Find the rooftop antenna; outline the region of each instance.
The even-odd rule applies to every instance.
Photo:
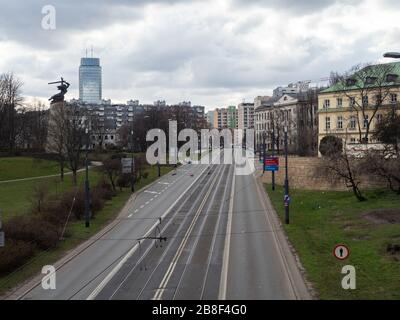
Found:
[[[88,56],[88,51],[86,47],[85,51],[86,49],[86,59]]]
[[[93,58],[93,44],[91,47],[91,58]]]

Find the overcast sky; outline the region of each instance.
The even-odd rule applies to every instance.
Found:
[[[94,56],[100,57],[103,70],[103,98],[110,98],[115,102],[124,102],[130,99],[137,99],[147,104],[159,99],[165,99],[168,104],[190,99],[193,104],[206,105],[209,109],[253,100],[256,95],[270,95],[274,87],[301,80],[317,80],[328,76],[331,70],[343,72],[358,63],[383,61],[381,57],[384,51],[400,51],[400,7],[397,0],[201,0],[197,1],[185,0],[115,0],[111,1],[101,0],[0,0],[0,72],[12,71],[24,82],[23,93],[27,97],[47,98],[56,92],[47,83],[62,76],[72,84],[67,98],[78,98],[78,69],[81,56],[85,56],[85,48],[94,47]],[[56,30],[43,30],[42,25],[42,7],[48,3],[56,8]]]

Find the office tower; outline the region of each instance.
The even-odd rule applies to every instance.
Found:
[[[85,58],[81,58],[81,64],[79,68],[79,98],[82,102],[89,103],[97,104],[101,103],[102,95],[102,69],[100,65],[100,58]]]

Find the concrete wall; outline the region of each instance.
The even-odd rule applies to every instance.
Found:
[[[297,188],[315,190],[348,190],[342,181],[332,181],[326,171],[320,169],[323,163],[323,159],[315,157],[305,157],[291,156],[288,158],[289,176],[289,184],[291,188]],[[372,179],[367,176],[363,176],[362,179],[361,188],[375,188],[385,186],[385,182]],[[275,173],[275,180],[277,184],[284,185],[285,171],[285,157],[279,157],[280,163],[280,170]],[[262,181],[265,183],[271,183],[272,172],[265,172]]]

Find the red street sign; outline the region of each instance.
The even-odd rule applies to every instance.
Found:
[[[279,158],[277,157],[267,157],[265,160],[265,165],[270,166],[279,166]]]
[[[343,244],[339,244],[334,247],[333,252],[334,257],[340,260],[344,260],[349,256],[350,252],[349,248],[345,245]]]

